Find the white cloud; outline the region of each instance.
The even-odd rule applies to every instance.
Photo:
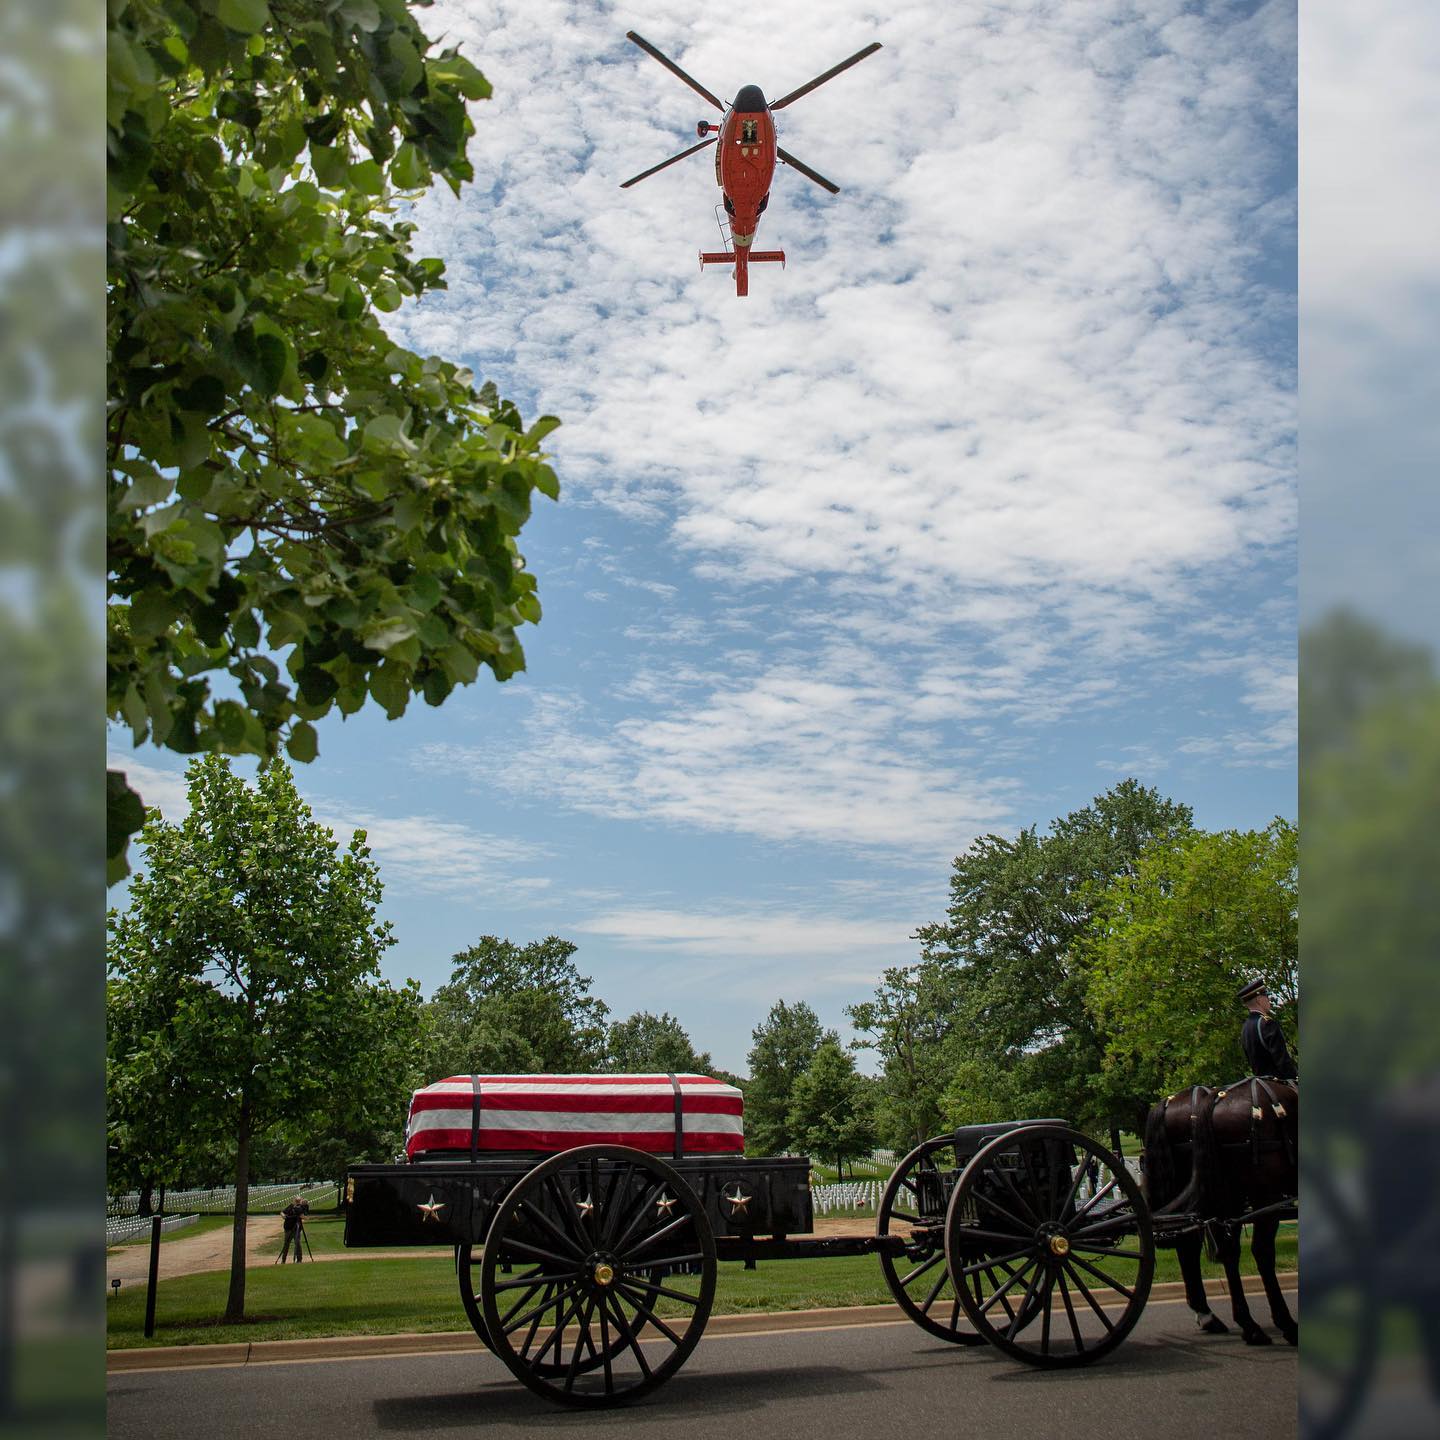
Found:
[[[429,814],[382,816],[321,797],[309,800],[315,821],[329,828],[343,847],[356,830],[364,830],[373,855],[380,867],[387,891],[397,895],[440,894],[454,898],[482,900],[502,892],[511,898],[539,898],[552,884],[548,875],[534,873],[551,858],[549,848],[485,832]],[[184,774],[112,751],[107,756],[108,767],[126,770],[130,783],[148,806],[158,808],[169,822],[176,825],[188,815],[189,806]],[[297,785],[305,794],[307,776],[297,775]],[[244,771],[253,768],[253,762],[241,762]]]

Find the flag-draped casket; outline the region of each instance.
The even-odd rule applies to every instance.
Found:
[[[589,1144],[619,1144],[666,1156],[743,1153],[743,1098],[740,1089],[710,1077],[692,1074],[651,1074],[643,1075],[455,1075],[414,1092],[411,1103],[405,1145],[407,1159],[500,1152],[558,1152]]]

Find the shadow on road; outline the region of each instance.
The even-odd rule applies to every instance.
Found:
[[[610,1410],[559,1410],[509,1380],[465,1394],[429,1397],[402,1396],[375,1400],[373,1408],[378,1428],[398,1435],[462,1427],[473,1428],[521,1423],[531,1428],[569,1428],[598,1429],[633,1426],[637,1414],[656,1404],[686,1415],[741,1412],[782,1399],[874,1391],[883,1387],[863,1372],[832,1366],[801,1366],[679,1376],[633,1406]]]

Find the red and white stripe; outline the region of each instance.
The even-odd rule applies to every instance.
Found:
[[[621,1144],[664,1155],[674,1151],[675,1096],[669,1075],[646,1075],[514,1075],[480,1076],[480,1119],[477,1148],[487,1151],[528,1150],[559,1151],[594,1143]],[[684,1153],[739,1153],[743,1151],[743,1095],[737,1088],[705,1075],[676,1075],[683,1111]],[[469,1151],[471,1144],[473,1089],[470,1076],[452,1076],[413,1093],[405,1145],[407,1156],[442,1150]]]

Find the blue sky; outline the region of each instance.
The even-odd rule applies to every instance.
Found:
[[[567,937],[615,1015],[668,1008],[721,1065],[743,1070],[750,1032],[775,999],[807,1000],[838,1029],[884,967],[914,959],[913,929],[944,913],[950,860],[978,834],[1050,822],[1129,774],[1191,804],[1205,827],[1257,827],[1295,812],[1295,381],[1294,10],[1290,4],[912,4],[886,16],[848,0],[772,5],[750,31],[726,8],[473,0],[421,14],[486,72],[496,96],[476,106],[475,188],[421,203],[418,252],[447,259],[451,291],[392,317],[397,339],[468,363],[533,413],[563,417],[551,444],[564,495],[540,508],[521,539],[546,611],[525,639],[528,673],[502,687],[482,682],[393,725],[370,713],[321,726],[321,757],[296,778],[326,823],[369,828],[398,939],[386,969],[432,987],[447,978],[449,956],[481,934]],[[843,187],[833,199],[782,166],[756,243],[786,250],[789,266],[757,268],[744,301],[723,269],[699,274],[696,251],[716,244],[714,170],[704,154],[622,192],[618,182],[688,145],[708,106],[623,38],[634,27],[725,99],[750,81],[778,96],[877,38],[885,49],[777,116],[781,144]],[[119,752],[147,799],[179,813],[179,757]]]

